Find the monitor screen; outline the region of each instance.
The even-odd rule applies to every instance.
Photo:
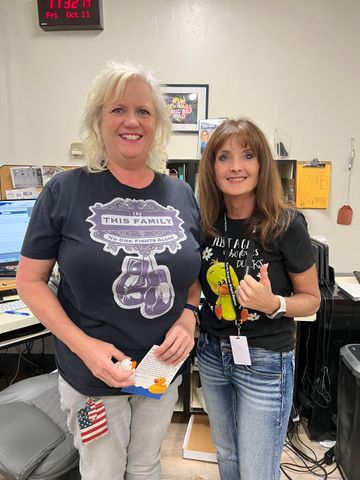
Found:
[[[6,200],[0,201],[0,276],[15,276],[16,272],[16,267],[19,261],[20,256],[20,252],[31,214],[35,203],[35,199],[30,200]]]

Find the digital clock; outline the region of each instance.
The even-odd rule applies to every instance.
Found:
[[[102,0],[37,0],[38,6],[39,24],[42,29],[46,31],[55,30],[103,30],[102,19]]]

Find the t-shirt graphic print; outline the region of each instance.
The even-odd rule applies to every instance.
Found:
[[[171,273],[166,265],[158,265],[156,260],[155,255],[168,249],[170,253],[175,254],[177,250],[181,249],[181,242],[185,240],[186,236],[182,227],[183,221],[179,216],[179,211],[170,206],[165,207],[153,200],[137,200],[126,198],[116,198],[105,204],[97,203],[89,207],[92,213],[86,220],[92,224],[89,230],[91,238],[95,241],[104,244],[104,251],[116,256],[121,249],[127,254],[124,258],[121,269],[122,273],[113,281],[113,293],[115,302],[122,308],[129,309],[139,308],[142,315],[149,319],[163,315],[172,308],[174,301],[174,290],[171,279]]]

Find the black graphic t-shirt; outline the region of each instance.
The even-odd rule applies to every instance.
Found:
[[[185,183],[157,173],[151,185],[141,189],[133,188],[122,184],[108,171],[90,174],[81,169],[75,169],[58,175],[45,186],[36,203],[22,248],[22,255],[36,259],[57,259],[62,274],[57,297],[72,321],[89,335],[113,344],[125,354],[139,362],[151,347],[162,342],[166,333],[182,313],[190,286],[196,281],[200,267],[199,224],[198,210],[191,187]],[[66,381],[82,394],[97,395],[113,395],[114,391],[93,376],[80,359],[61,342],[55,338],[56,355],[59,371]]]
[[[235,324],[235,312],[226,279],[225,260],[229,262],[229,273],[235,290],[240,280],[244,277],[248,253],[252,249],[246,230],[245,220],[237,220],[227,219],[227,240],[222,237],[207,237],[202,250],[202,261],[200,279],[205,299],[201,312],[201,326],[202,330],[218,337],[236,335],[237,331]],[[249,267],[249,275],[259,281],[260,269],[263,264],[269,263],[268,273],[273,293],[287,297],[292,294],[292,286],[287,272],[294,273],[304,272],[314,264],[311,241],[307,231],[307,225],[304,217],[300,212],[295,212],[287,231],[280,237],[271,243],[270,251],[263,249],[259,243],[255,241],[253,256]],[[241,334],[247,337],[249,346],[264,348],[276,351],[289,351],[294,348],[295,336],[295,327],[293,318],[285,317],[276,320],[270,319],[263,313],[249,309],[248,320],[241,325]],[[224,236],[224,215],[222,212],[217,222],[217,230]]]

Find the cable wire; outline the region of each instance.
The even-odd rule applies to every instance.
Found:
[[[299,465],[288,462],[281,462],[280,467],[282,472],[288,480],[294,480],[290,475],[291,472],[305,474],[305,473],[313,475],[318,478],[325,480],[327,480],[331,474],[337,470],[337,466],[329,472],[326,469],[327,465],[325,461],[325,454],[322,459],[318,459],[316,454],[312,448],[301,440],[299,433],[300,422],[295,425],[295,430],[288,433],[284,448],[289,450],[292,453],[300,460],[301,464]],[[311,454],[306,453],[294,443],[294,438],[298,444],[299,443],[301,447],[305,447]]]

